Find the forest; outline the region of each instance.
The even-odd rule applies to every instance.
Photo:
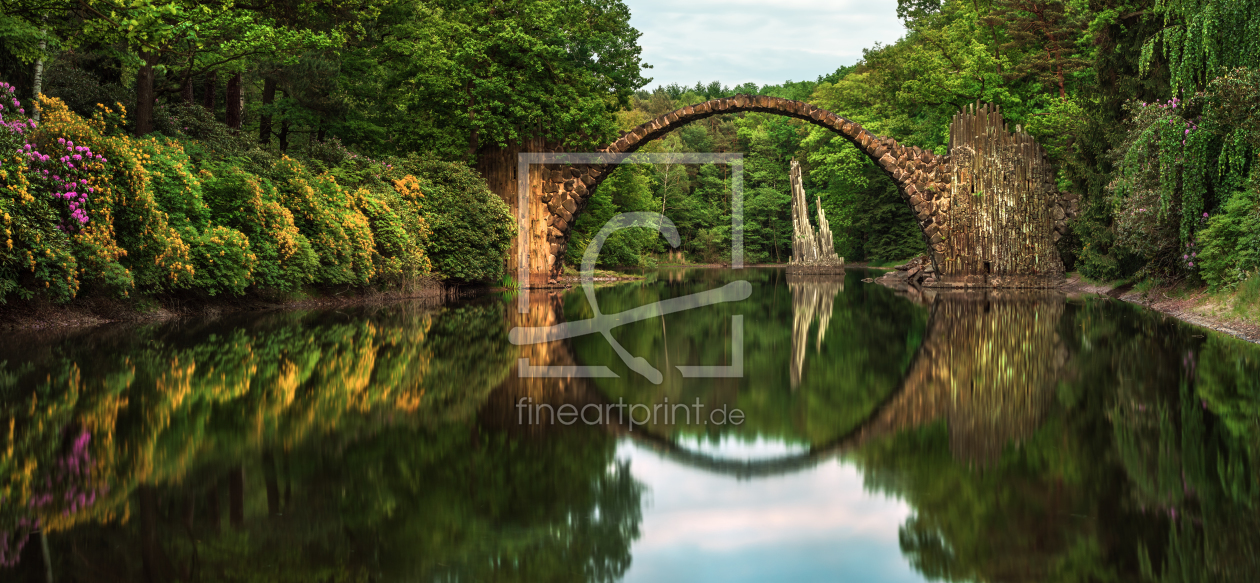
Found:
[[[1253,163],[1260,144],[1258,2],[1156,1],[898,0],[905,36],[865,50],[860,60],[807,81],[729,86],[717,81],[653,87],[626,4],[615,0],[265,2],[0,0],[0,92],[4,93],[0,200],[6,244],[0,251],[0,297],[67,301],[79,295],[227,295],[333,286],[387,288],[432,278],[455,282],[507,282],[501,265],[516,226],[480,175],[506,152],[534,149],[593,150],[645,120],[682,106],[744,92],[809,101],[902,142],[945,154],[949,117],[971,102],[992,102],[1050,151],[1060,191],[1080,197],[1082,211],[1058,245],[1067,268],[1092,279],[1183,282],[1222,291],[1252,280],[1260,261],[1260,192]],[[649,151],[743,153],[746,257],[752,262],[785,262],[790,248],[788,165],[795,158],[805,167],[807,194],[821,201],[833,226],[837,251],[851,261],[893,261],[918,254],[925,246],[892,182],[843,139],[795,120],[758,113],[725,114],[682,128],[649,145]],[[721,263],[730,235],[731,176],[724,166],[657,165],[622,167],[595,193],[573,231],[567,261],[575,264],[593,232],[617,211],[661,210],[680,227],[687,262]],[[663,259],[666,245],[655,233],[630,231],[613,236],[600,259],[604,266],[651,266]]]

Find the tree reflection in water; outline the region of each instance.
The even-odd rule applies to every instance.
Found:
[[[508,341],[504,304],[492,301],[440,310],[406,306],[320,313],[295,313],[193,326],[170,325],[89,333],[34,347],[20,364],[7,363],[0,381],[10,433],[4,451],[0,527],[15,563],[4,577],[44,579],[40,544],[17,549],[37,522],[48,531],[49,554],[58,581],[368,580],[375,579],[614,580],[625,570],[640,516],[640,489],[624,463],[614,462],[615,439],[597,429],[559,441],[516,438],[481,414],[491,390],[506,378],[517,354]]]
[[[640,435],[674,462],[744,478],[774,474],[786,480],[837,456],[858,466],[868,489],[904,500],[913,512],[900,528],[900,551],[926,577],[962,581],[1256,581],[1260,514],[1260,350],[1254,345],[1197,330],[1129,305],[1048,295],[980,293],[920,296],[920,305],[859,282],[856,269],[835,293],[792,285],[778,269],[736,271],[706,270],[600,289],[600,305],[609,313],[745,278],[755,291],[746,306],[723,305],[625,326],[614,333],[627,349],[658,364],[726,364],[731,346],[724,340],[732,315],[745,315],[745,378],[652,384],[622,368],[606,342],[593,336],[545,346],[513,347],[506,339],[511,325],[544,325],[589,314],[581,295],[542,294],[525,315],[496,300],[438,310],[405,306],[69,333],[50,342],[0,339],[7,360],[0,371],[0,439],[0,557],[3,580],[44,580],[43,551],[35,529],[47,532],[48,556],[60,581],[423,580],[612,580],[625,574],[642,521],[644,489],[614,452],[625,431],[612,427],[521,425],[515,405],[521,396],[551,404],[692,402],[740,407],[748,420],[743,426],[648,425]],[[681,449],[677,444],[760,437],[804,452],[804,463],[770,459],[761,474]],[[513,372],[519,355],[536,365],[605,364],[623,376],[618,379],[521,379]]]

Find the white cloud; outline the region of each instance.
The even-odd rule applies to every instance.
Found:
[[[625,0],[631,11],[631,24],[642,33],[643,61],[654,66],[644,74],[654,79],[649,87],[674,83],[689,85],[717,80],[730,87],[751,81],[761,85],[813,79],[860,60],[863,49],[878,43],[892,43],[904,34],[904,28],[895,14],[896,0],[792,0],[772,2],[756,2],[749,0]]]

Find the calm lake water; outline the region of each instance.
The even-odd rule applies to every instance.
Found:
[[[862,281],[863,270],[828,279],[792,277],[780,269],[655,271],[644,280],[597,288],[593,306],[580,288],[532,293],[522,314],[516,296],[494,296],[440,308],[408,302],[328,311],[251,314],[213,320],[37,335],[9,334],[0,347],[0,581],[924,581],[1260,581],[1260,348],[1106,298],[1067,299],[1053,294],[1003,292],[907,297]],[[545,327],[588,320],[585,335],[534,345]],[[591,321],[638,307],[604,336]],[[668,306],[724,300],[668,313]]]

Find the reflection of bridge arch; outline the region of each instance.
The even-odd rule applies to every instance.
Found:
[[[1035,431],[1052,401],[1053,392],[1068,355],[1055,332],[1065,305],[1061,295],[1023,292],[956,292],[938,295],[933,299],[926,334],[900,384],[857,427],[840,437],[801,454],[761,460],[726,459],[689,450],[643,426],[605,425],[608,432],[629,437],[679,464],[709,472],[745,479],[766,477],[805,470],[878,439],[943,419],[948,423],[952,450],[956,458],[969,463],[985,464],[996,460],[1007,442],[1021,442]],[[555,379],[518,379],[517,389],[504,396],[511,401],[529,383],[536,399],[575,404],[607,405],[609,401],[585,379],[564,379],[558,387]],[[501,402],[495,424],[517,424],[509,402]]]
[[[910,367],[895,390],[859,425],[841,437],[797,455],[761,460],[729,460],[684,449],[673,441],[636,427],[632,433],[622,426],[611,427],[680,464],[710,472],[746,479],[772,476],[804,470],[876,440],[943,419],[948,422],[952,450],[956,458],[969,463],[985,464],[995,461],[1008,441],[1021,442],[1035,431],[1052,400],[1053,390],[1068,356],[1055,331],[1065,306],[1061,295],[1050,294],[977,292],[940,294],[932,301],[926,337],[912,358]]]

